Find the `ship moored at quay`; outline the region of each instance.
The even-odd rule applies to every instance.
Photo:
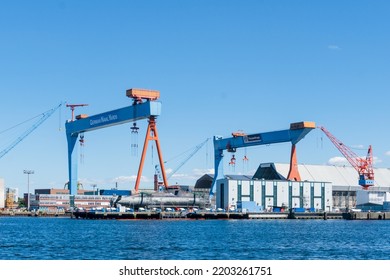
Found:
[[[195,210],[186,211],[185,209],[176,211],[172,210],[167,211],[155,210],[147,210],[141,209],[141,211],[128,211],[124,212],[112,211],[108,212],[102,211],[76,211],[72,213],[72,217],[79,219],[108,219],[131,220],[142,219],[153,220],[176,219],[210,220],[223,220],[246,219],[250,220],[257,219],[298,219],[302,220],[309,219],[325,220],[332,219],[357,220],[390,220],[390,212],[357,212],[353,211],[345,212],[296,212],[292,210],[285,212],[247,212],[225,211]]]

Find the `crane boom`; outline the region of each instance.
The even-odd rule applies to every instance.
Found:
[[[169,179],[184,165],[210,140],[210,138],[208,138],[196,146],[195,147],[187,157],[167,176],[167,179]],[[161,174],[160,166],[159,165],[155,165],[155,174],[156,178],[154,178],[158,181],[155,181],[156,186],[161,185],[163,180]]]
[[[4,156],[10,151],[18,144],[23,140],[31,133],[37,128],[54,113],[57,109],[63,105],[63,103],[60,103],[60,104],[53,108],[43,113],[42,114],[41,118],[35,123],[27,130],[14,141],[6,148],[0,152],[0,158],[2,158]]]
[[[374,185],[373,157],[372,150],[372,146],[370,145],[365,159],[360,157],[355,153],[347,146],[345,145],[333,135],[324,127],[320,127],[320,128],[330,140],[343,155],[359,174],[359,183],[364,189],[368,189],[369,187]]]
[[[168,179],[174,175],[182,166],[198,152],[210,139],[211,138],[207,138],[207,139],[195,147],[194,149],[181,163],[169,174]]]

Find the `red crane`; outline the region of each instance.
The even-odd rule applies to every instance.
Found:
[[[357,171],[359,175],[359,183],[364,189],[368,189],[369,187],[374,185],[374,180],[373,159],[372,148],[370,144],[367,154],[365,159],[358,156],[347,146],[345,145],[328,131],[325,127],[319,127],[327,136],[330,140],[336,147],[344,156],[348,161]]]
[[[66,107],[70,107],[72,112],[72,116],[71,121],[74,121],[74,111],[75,107],[89,106],[87,105],[89,104],[66,104]]]

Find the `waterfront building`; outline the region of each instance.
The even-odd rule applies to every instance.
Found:
[[[69,195],[65,194],[38,194],[34,195],[34,199],[31,200],[30,206],[32,210],[39,210],[47,212],[53,212],[64,211],[67,209],[69,209],[70,201]]]
[[[72,196],[68,194],[36,194],[31,196],[30,205],[32,210],[46,212],[51,213],[58,212],[62,212],[70,209],[71,202],[73,201],[76,208],[87,210],[94,208],[109,208],[112,196],[102,195],[78,195]]]
[[[248,202],[251,202],[257,207],[258,211],[277,212],[289,209],[295,209],[298,211],[309,211],[313,212],[320,211],[331,211],[333,207],[332,202],[332,186],[330,182],[302,181],[270,180],[260,179],[261,180],[239,175],[233,176],[229,175],[224,178],[217,181],[216,196],[216,204],[217,208],[228,209],[233,209],[246,210],[242,205],[248,205]]]
[[[64,195],[69,194],[69,190],[67,189],[57,189],[51,188],[49,189],[35,189],[34,194],[39,195],[43,194],[54,195]],[[85,189],[81,189],[77,190],[77,192],[78,195],[82,195],[91,193],[91,195],[93,191],[83,190]]]
[[[4,183],[4,179],[0,178],[0,209],[3,209],[5,206],[5,194]]]
[[[18,207],[18,189],[8,188],[6,188],[5,193],[6,198],[5,201],[5,208],[10,209],[14,209]]]
[[[288,203],[299,199],[295,193],[289,193],[296,198],[286,198],[285,195],[289,192],[287,176],[289,171],[290,165],[286,163],[262,163],[254,174],[244,175],[226,175],[217,182],[216,202],[216,206],[221,208],[228,207],[234,199],[237,206],[237,199],[244,197],[242,201],[249,201],[253,198],[258,207],[265,209],[270,206],[271,201],[278,202],[273,206],[279,206],[280,202],[293,207],[300,205],[306,206],[307,204],[316,208],[318,201],[311,205],[313,195],[309,190],[313,185],[316,193],[321,185],[325,186],[326,195],[331,185],[331,198],[327,194],[325,198],[326,209],[337,210],[344,211],[348,209],[370,206],[357,200],[357,192],[373,193],[370,197],[376,196],[382,200],[377,205],[386,204],[385,194],[390,191],[390,168],[374,168],[375,178],[375,184],[367,190],[362,190],[362,188],[358,183],[358,175],[355,169],[350,166],[313,165],[299,164],[298,167],[302,182],[304,195],[301,199],[309,201],[311,203],[298,202]],[[196,183],[194,190],[196,192],[209,193],[213,178],[213,174],[204,174]],[[266,193],[264,193],[269,202],[264,202],[264,198],[258,200],[251,196],[251,185],[253,185],[253,191],[256,191],[255,184],[260,194],[263,187],[258,187],[259,181],[266,186]],[[279,197],[275,197],[272,189],[274,184],[281,188],[274,189],[280,194],[284,192],[284,198]],[[291,181],[293,191],[299,182]],[[241,185],[241,191],[245,195],[234,194],[234,192],[239,192],[239,185]],[[220,189],[218,195],[218,185],[224,184],[224,189]],[[327,203],[328,199],[332,200]]]
[[[111,207],[111,206],[110,202],[113,196],[107,195],[75,195],[74,198],[74,203],[75,207],[82,209],[86,209],[86,210],[94,208],[107,208]]]
[[[206,174],[204,175],[196,181],[196,183],[194,187],[194,192],[201,194],[209,194],[211,186],[213,181],[214,175],[212,174]]]
[[[390,192],[384,191],[383,190],[379,191],[372,191],[358,190],[356,193],[356,204],[357,204],[356,208],[358,208],[364,211],[376,211],[389,210],[387,209],[386,209],[390,202]]]

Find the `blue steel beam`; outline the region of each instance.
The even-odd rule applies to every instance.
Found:
[[[146,102],[133,105],[84,118],[72,121],[67,121],[65,125],[68,145],[68,161],[69,183],[68,187],[71,195],[77,195],[78,170],[78,150],[76,144],[80,133],[81,133],[112,126],[148,118],[152,116],[156,117],[161,114],[161,102],[157,101],[146,101]]]
[[[73,134],[77,134],[115,125],[116,125],[148,118],[151,116],[159,116],[161,113],[161,102],[157,101],[148,101],[146,102],[114,110],[99,114],[73,121],[67,122],[66,125],[67,133]]]
[[[235,152],[239,148],[261,145],[275,144],[277,143],[290,142],[294,145],[304,138],[311,130],[315,128],[315,123],[311,122],[300,122],[290,124],[290,129],[271,132],[259,133],[240,136],[235,136],[227,138],[224,138],[220,136],[214,136],[214,160],[215,172],[214,177],[210,191],[210,197],[214,196],[216,185],[216,181],[223,178],[223,167],[221,163],[224,155],[222,151],[226,150],[230,152]]]

